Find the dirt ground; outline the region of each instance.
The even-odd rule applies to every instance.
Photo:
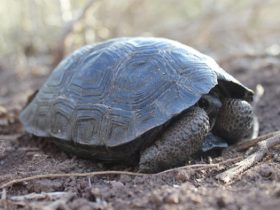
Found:
[[[274,147],[264,159],[241,175],[232,183],[227,185],[217,180],[215,176],[233,165],[236,157],[244,157],[248,153],[240,153],[232,151],[224,152],[221,157],[211,158],[201,158],[191,164],[204,164],[199,167],[189,167],[154,175],[141,176],[119,175],[111,175],[76,177],[77,176],[54,178],[36,179],[15,184],[2,190],[1,195],[0,209],[55,209],[59,210],[78,209],[181,209],[240,209],[244,210],[269,209],[279,209],[280,203],[280,147]],[[80,173],[111,170],[136,171],[138,169],[124,166],[108,166],[90,161],[68,156],[56,148],[52,143],[36,138],[24,133],[23,129],[17,119],[17,115],[30,93],[41,85],[49,72],[44,69],[29,69],[25,75],[19,74],[17,69],[9,68],[9,65],[0,65],[0,106],[0,185],[15,179],[44,174],[73,173]],[[256,111],[260,124],[260,135],[280,129],[280,57],[269,55],[245,56],[231,57],[220,61],[223,67],[241,81],[253,89],[260,83],[264,89],[264,95],[256,106]],[[215,168],[215,163],[224,163]],[[234,161],[223,162],[230,159]]]

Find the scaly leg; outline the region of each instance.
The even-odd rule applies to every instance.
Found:
[[[192,107],[176,119],[168,126],[164,132],[154,143],[154,144],[142,151],[139,164],[139,168],[141,172],[156,172],[160,171],[174,167],[184,165],[190,158],[193,154],[200,150],[204,139],[210,130],[209,118],[206,112],[202,108],[196,107]]]

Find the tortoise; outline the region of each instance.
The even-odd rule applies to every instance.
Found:
[[[32,100],[23,110],[20,115],[20,119],[28,132],[37,136],[54,139],[55,143],[65,151],[78,156],[111,163],[138,163],[140,172],[158,172],[169,168],[183,165],[207,143],[224,141],[225,143],[232,144],[241,139],[252,136],[255,124],[253,110],[250,104],[253,99],[254,92],[225,71],[210,57],[205,55],[190,47],[173,40],[161,38],[138,37],[114,38],[95,45],[89,45],[81,48],[66,58],[57,66]]]

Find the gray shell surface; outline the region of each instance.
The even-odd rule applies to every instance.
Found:
[[[218,84],[218,80],[230,82],[244,92],[251,92],[217,65],[213,59],[187,46],[171,40],[159,38],[135,38],[123,38],[115,39],[95,45],[83,47],[64,59],[52,73],[34,98],[21,113],[20,118],[28,132],[43,137],[55,137],[59,139],[84,145],[97,146],[103,146],[111,148],[131,142],[152,129],[159,127],[196,103],[203,94],[207,94],[212,88]]]

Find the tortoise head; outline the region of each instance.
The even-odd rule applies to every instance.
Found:
[[[204,109],[208,115],[209,116],[210,126],[212,128],[214,126],[216,118],[221,107],[222,107],[222,103],[218,97],[213,95],[207,94],[202,96],[198,103],[199,107]]]

